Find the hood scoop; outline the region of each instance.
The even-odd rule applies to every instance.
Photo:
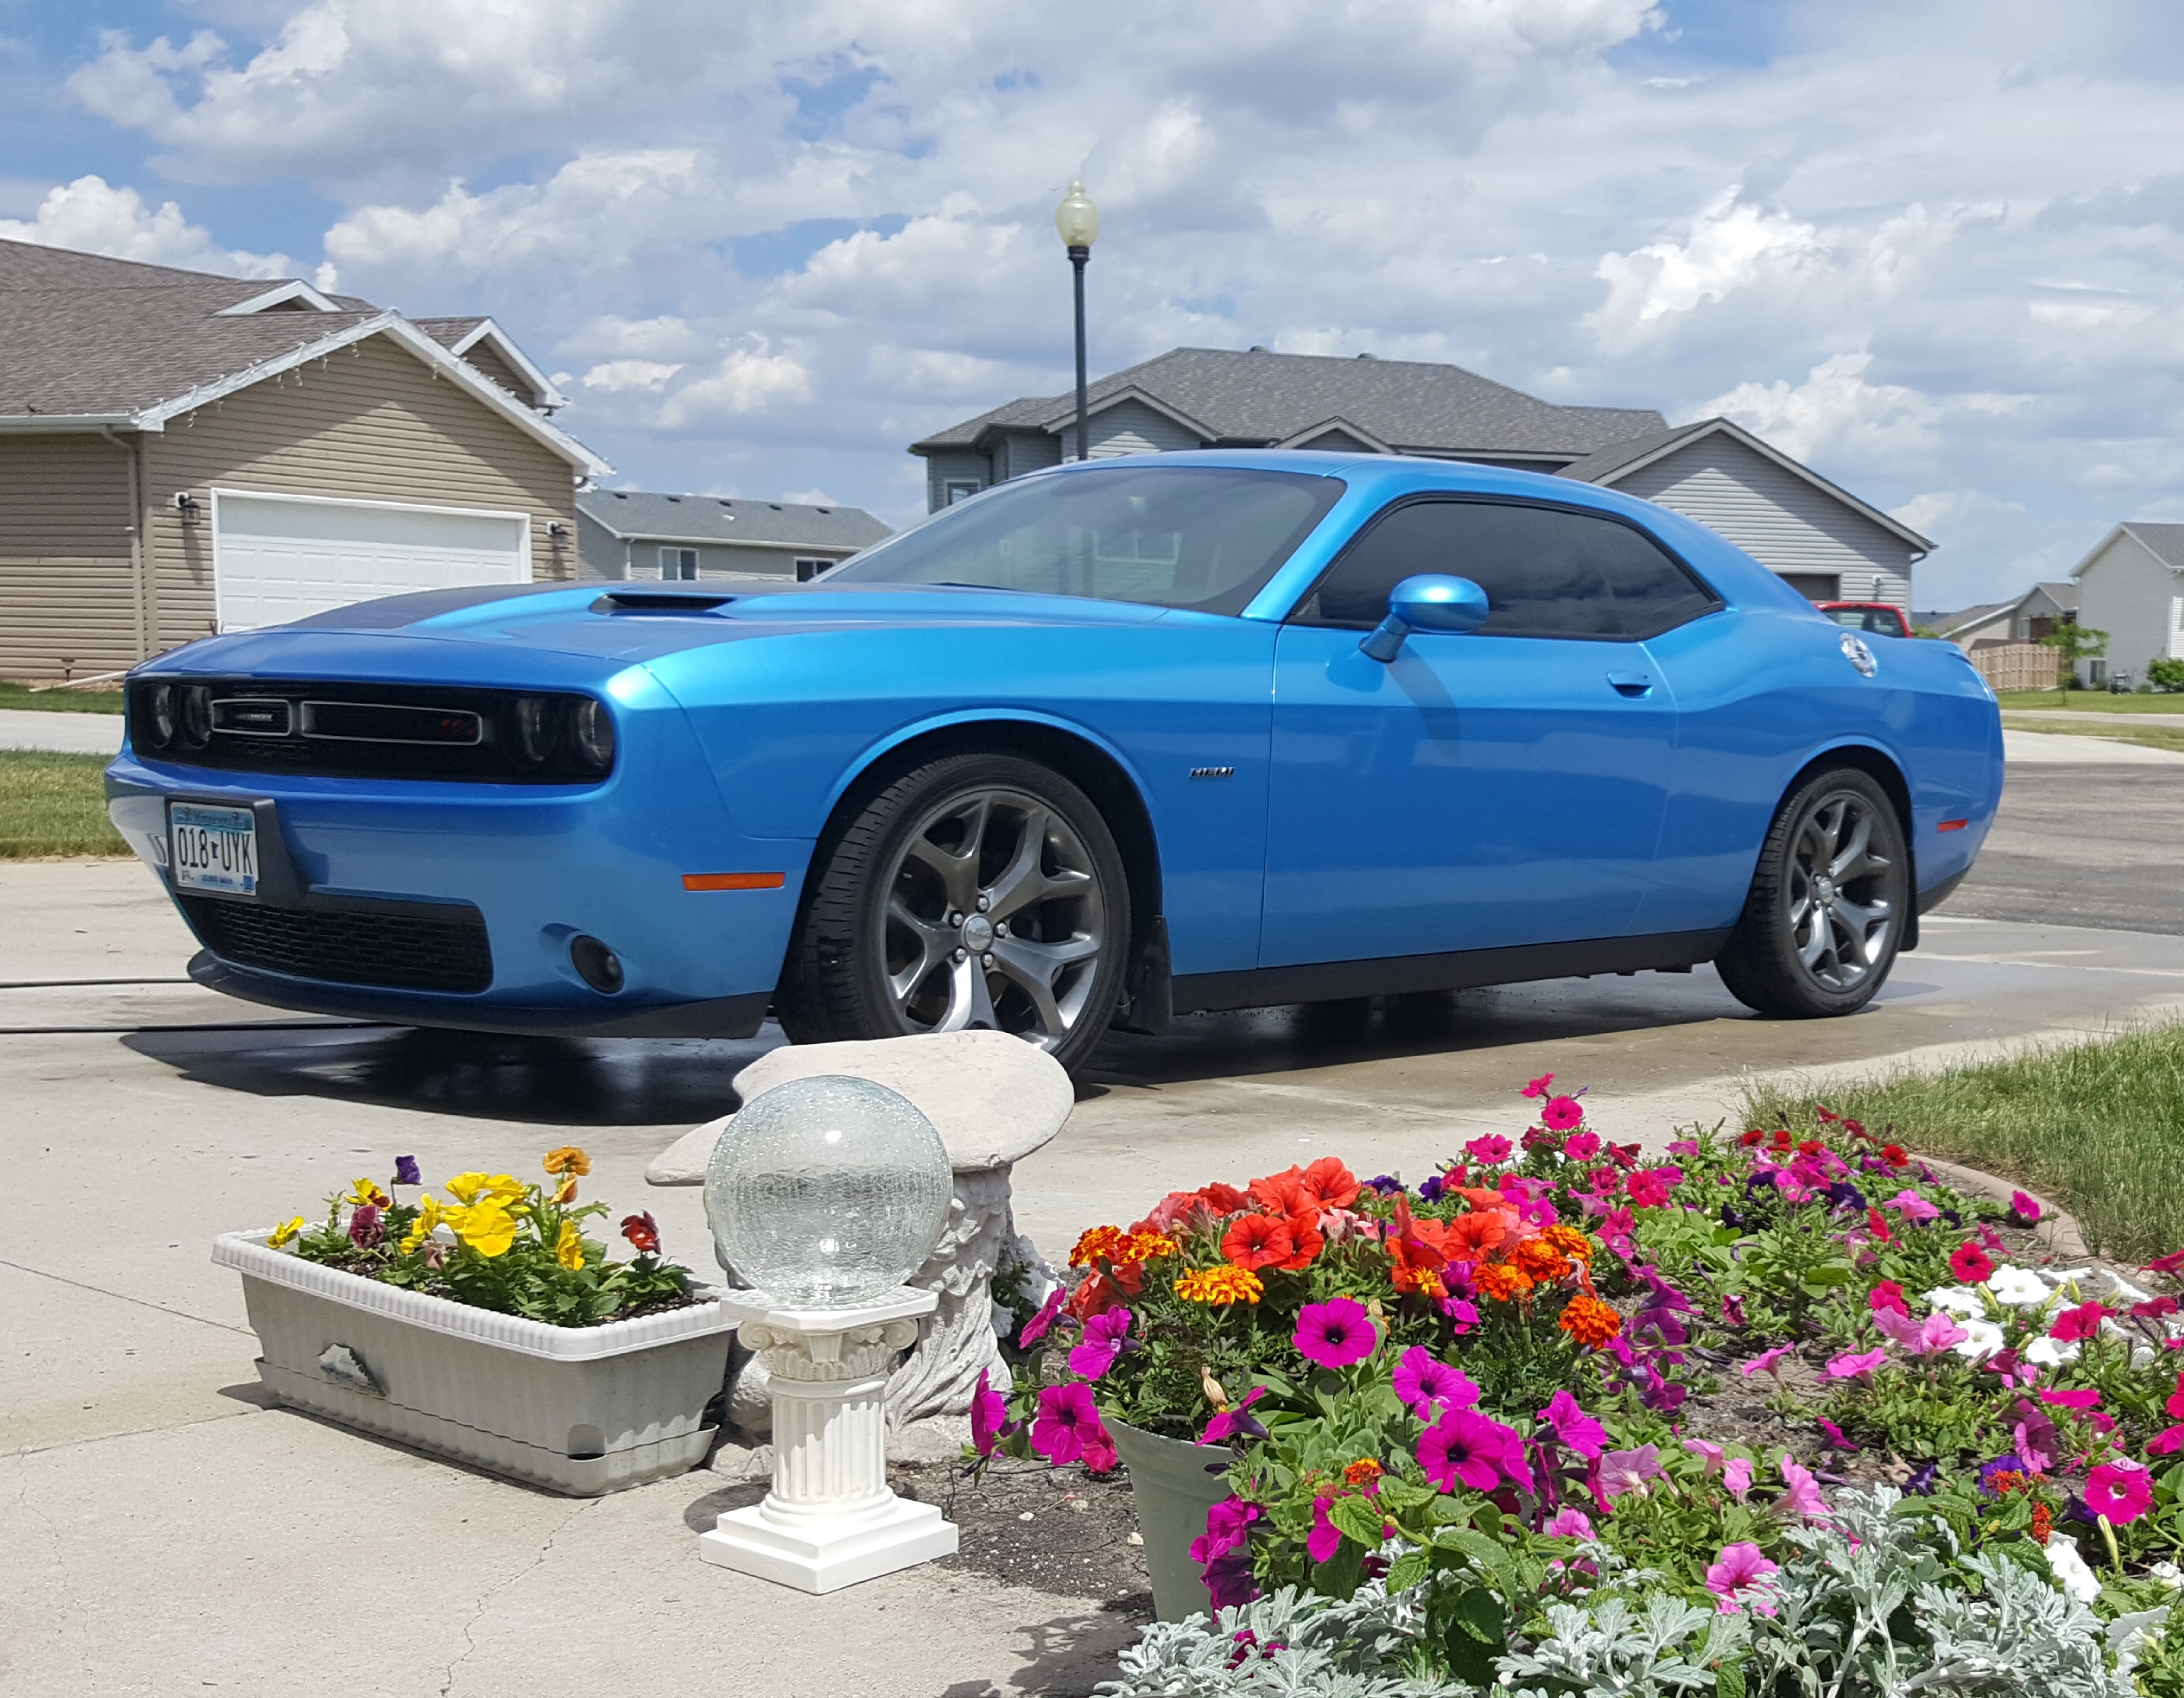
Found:
[[[605,615],[628,614],[688,614],[710,612],[738,598],[732,593],[630,587],[607,592],[591,604],[590,612]]]

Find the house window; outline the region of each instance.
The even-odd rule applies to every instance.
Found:
[[[981,484],[975,480],[948,481],[943,487],[943,506],[951,506],[980,493]]]
[[[2093,659],[2087,661],[2089,683],[2095,688],[2103,687],[2108,682],[2108,668],[2106,660],[2102,659]]]
[[[699,576],[699,553],[695,548],[662,548],[660,552],[660,577],[669,581],[695,581]]]
[[[833,560],[820,558],[797,558],[794,561],[795,579],[800,582],[811,581],[835,563]]]

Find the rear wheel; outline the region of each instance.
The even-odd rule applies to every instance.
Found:
[[[972,754],[944,757],[903,774],[872,797],[829,847],[825,868],[811,888],[777,995],[776,1010],[792,1040],[814,1042],[983,1028],[1011,1032],[1044,1046],[1067,1067],[1078,1065],[1104,1033],[1119,1001],[1131,921],[1125,868],[1105,821],[1084,792],[1050,768],[1013,754]]]
[[[1743,912],[1717,966],[1725,985],[1737,999],[1758,1012],[1798,1018],[1851,1014],[1872,999],[1892,968],[1912,903],[1908,859],[1896,808],[1877,782],[1860,769],[1847,768],[1821,772],[1785,800],[1765,840]]]

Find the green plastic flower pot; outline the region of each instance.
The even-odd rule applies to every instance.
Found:
[[[1189,1546],[1205,1532],[1207,1510],[1230,1495],[1222,1476],[1236,1455],[1227,1446],[1196,1445],[1148,1433],[1111,1418],[1105,1423],[1128,1474],[1158,1618],[1176,1621],[1211,1612],[1200,1565],[1190,1559]]]

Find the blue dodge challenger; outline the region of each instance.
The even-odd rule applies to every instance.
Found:
[[[423,592],[187,646],[131,674],[125,747],[106,776],[112,819],[165,885],[203,948],[189,969],[200,983],[262,1003],[410,1025],[595,1035],[749,1035],[770,1010],[799,1042],[994,1027],[1080,1063],[1108,1027],[1158,1032],[1174,1013],[1713,964],[1736,998],[1774,1016],[1848,1014],[1872,998],[1928,910],[1964,879],[1990,826],[2003,781],[1997,702],[1955,646],[1846,632],[1715,532],[1652,504],[1540,475],[1390,457],[1217,451],[1089,462],[1002,483],[805,584],[558,584]]]

